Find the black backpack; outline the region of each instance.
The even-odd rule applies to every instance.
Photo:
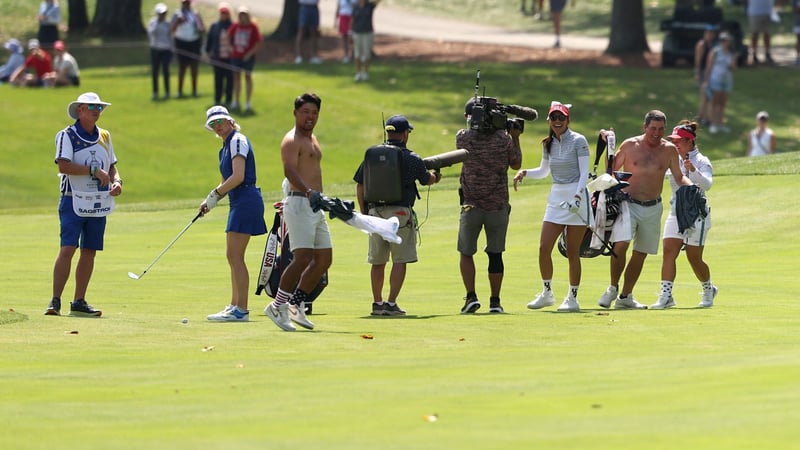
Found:
[[[368,204],[396,204],[403,202],[404,192],[404,176],[405,168],[403,148],[388,144],[380,144],[368,148],[365,153],[363,167],[364,201]]]

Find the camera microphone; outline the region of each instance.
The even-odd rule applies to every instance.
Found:
[[[455,150],[435,155],[423,159],[423,162],[427,170],[438,170],[444,167],[448,167],[466,160],[469,156],[468,150],[464,149],[457,149]]]
[[[512,114],[525,120],[533,121],[538,118],[538,113],[535,109],[523,106],[515,105],[505,105],[506,111]]]

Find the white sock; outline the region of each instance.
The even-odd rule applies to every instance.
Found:
[[[661,283],[661,295],[669,297],[672,296],[673,283],[672,281],[662,280]]]

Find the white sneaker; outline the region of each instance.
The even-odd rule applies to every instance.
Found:
[[[704,291],[702,295],[702,299],[698,306],[702,308],[708,308],[713,306],[713,302],[717,294],[718,290],[716,286],[712,286],[712,291]]]
[[[558,312],[580,312],[580,307],[578,301],[574,298],[568,295],[564,300],[560,306],[557,309]]]
[[[528,303],[527,306],[530,309],[540,309],[545,307],[554,305],[555,299],[552,291],[544,291],[546,292],[539,293],[534,300]]]
[[[294,63],[297,64],[302,64],[303,60],[302,56],[298,56],[294,59]]]
[[[659,310],[671,308],[677,306],[671,294],[666,296],[662,294],[659,297],[656,303],[652,304],[649,308]]]
[[[618,289],[613,286],[609,286],[603,295],[598,299],[597,304],[602,307],[607,309],[610,308],[611,304],[617,297]]]
[[[632,294],[630,294],[625,298],[621,298],[618,296],[615,303],[615,309],[647,309],[647,305],[641,304],[635,300]]]
[[[342,58],[342,62],[343,64],[347,64],[351,62],[351,58],[346,56]]]
[[[264,312],[277,326],[285,331],[295,331],[296,329],[289,318],[288,307],[289,307],[288,303],[276,307],[272,301],[265,309]]]
[[[309,59],[310,64],[321,64],[322,62],[322,61],[319,57],[315,56]]]
[[[361,79],[363,81],[365,81],[369,80],[369,74],[366,72],[362,72]]]
[[[355,74],[354,81],[357,81],[355,82],[361,81],[361,72],[358,72]]]
[[[239,308],[232,305],[228,305],[221,312],[207,316],[207,320],[211,321],[230,322],[243,322],[249,320],[249,311],[241,311]]]
[[[288,311],[290,319],[294,322],[305,328],[310,330],[314,329],[314,323],[309,320],[306,315],[305,310],[305,303],[301,302],[299,305],[295,305],[289,304]]]
[[[709,130],[711,134],[715,134],[719,133],[720,130],[718,126],[712,124]]]
[[[239,108],[240,107],[238,102],[235,101],[230,104],[230,110],[238,110]]]

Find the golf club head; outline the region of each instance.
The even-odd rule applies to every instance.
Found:
[[[625,181],[629,179],[632,175],[632,173],[623,171],[614,171],[614,174],[617,180],[621,181]]]
[[[137,280],[141,278],[141,277],[132,272],[128,272],[128,277],[132,279]]]

